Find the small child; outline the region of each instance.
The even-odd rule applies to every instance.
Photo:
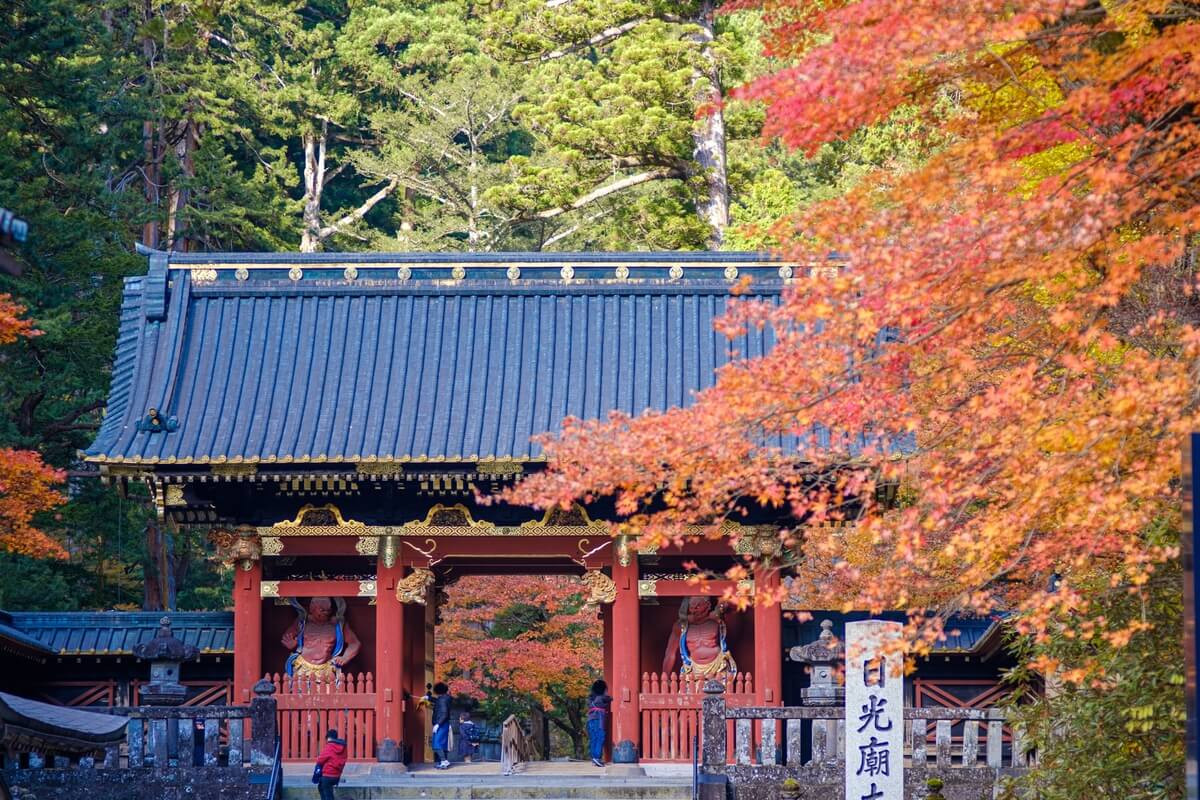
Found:
[[[613,698],[607,694],[607,683],[602,680],[597,680],[592,685],[587,705],[587,729],[591,759],[594,765],[600,767],[606,766],[602,759],[606,728],[606,723]]]
[[[327,731],[326,738],[326,743],[319,755],[316,764],[317,768],[321,770],[318,786],[320,800],[336,800],[335,788],[338,784],[347,761],[346,741],[338,737],[338,732],[332,728]]]
[[[460,714],[459,721],[458,753],[466,763],[471,763],[477,750],[480,737],[480,732],[478,727],[471,719],[470,713],[465,711]]]

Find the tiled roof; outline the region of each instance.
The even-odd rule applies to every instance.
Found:
[[[11,615],[0,610],[0,639],[16,646],[16,651],[27,654],[31,651],[40,654],[49,654],[53,652],[39,640],[14,627]]]
[[[933,652],[940,654],[972,654],[985,652],[995,643],[994,636],[999,632],[1001,621],[989,617],[951,616],[945,625],[946,638],[934,645]],[[812,618],[799,626],[798,637],[801,644],[816,641],[821,631],[820,622],[828,618],[833,623],[832,634],[839,639],[844,639],[846,622],[874,618],[903,621],[907,618],[901,611],[874,615],[864,612],[854,612],[847,614],[834,611],[811,611]]]
[[[774,344],[771,330],[753,330],[731,343],[712,326],[733,301],[729,290],[740,277],[752,277],[748,297],[777,301],[792,267],[754,255],[721,253],[521,254],[449,256],[430,254],[330,254],[152,255],[149,275],[128,280],[107,415],[88,455],[96,461],[147,463],[442,461],[539,458],[542,450],[530,437],[560,430],[565,417],[599,418],[614,410],[631,413],[689,405],[695,392],[713,384],[714,370],[736,356],[759,356]],[[140,430],[150,408],[158,409],[169,430]]]
[[[88,742],[100,745],[121,742],[128,719],[123,716],[88,711],[35,701],[5,693],[0,693],[0,720],[24,731],[35,740],[40,733],[50,737],[64,737],[74,742]]]
[[[63,612],[9,612],[12,627],[29,639],[57,655],[132,655],[133,646],[156,636],[162,616],[170,617],[174,635],[185,642],[199,648],[201,655],[233,653],[233,614],[229,612]]]

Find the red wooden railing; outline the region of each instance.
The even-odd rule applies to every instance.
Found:
[[[339,675],[332,682],[301,678],[296,679],[270,673],[265,677],[275,685],[283,759],[287,761],[310,761],[316,758],[324,744],[326,731],[333,727],[347,743],[348,759],[352,761],[375,760],[375,691],[373,673],[368,672],[355,675]]]
[[[693,737],[700,736],[700,713],[705,679],[670,674],[646,673],[642,675],[642,687],[639,699],[642,726],[641,745],[641,758],[646,761],[677,762],[691,761]],[[751,673],[739,673],[727,681],[726,701],[729,706],[736,707],[754,705],[753,679]],[[733,742],[733,722],[729,721],[728,741]],[[734,754],[730,748],[730,759]]]

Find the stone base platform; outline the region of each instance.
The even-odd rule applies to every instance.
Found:
[[[406,770],[385,764],[349,764],[337,789],[339,800],[691,800],[691,765],[645,765],[645,775],[631,775],[628,764],[598,768],[587,762],[534,762],[521,765],[515,775],[503,776],[497,763],[455,764],[451,769],[442,771],[423,765]],[[304,764],[291,764],[285,768],[284,800],[314,800],[319,796],[310,781],[311,768]]]

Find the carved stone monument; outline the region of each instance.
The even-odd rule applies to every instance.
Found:
[[[844,647],[832,634],[832,622],[827,619],[820,622],[821,632],[817,640],[808,644],[791,648],[789,652],[789,660],[807,664],[806,671],[810,676],[810,686],[800,690],[803,706],[836,706],[844,703],[845,691],[838,681],[836,674],[838,666],[844,656]]]
[[[173,636],[170,618],[164,615],[160,622],[160,627],[155,637],[133,647],[133,655],[150,662],[150,682],[140,690],[141,701],[147,705],[160,705],[169,706],[182,704],[186,698],[186,689],[180,682],[180,666],[183,661],[195,659],[200,651],[195,647]]]
[[[904,733],[903,710],[903,653],[900,646],[903,627],[901,623],[877,620],[846,623],[846,693],[845,800],[903,800],[904,775],[903,752]]]

